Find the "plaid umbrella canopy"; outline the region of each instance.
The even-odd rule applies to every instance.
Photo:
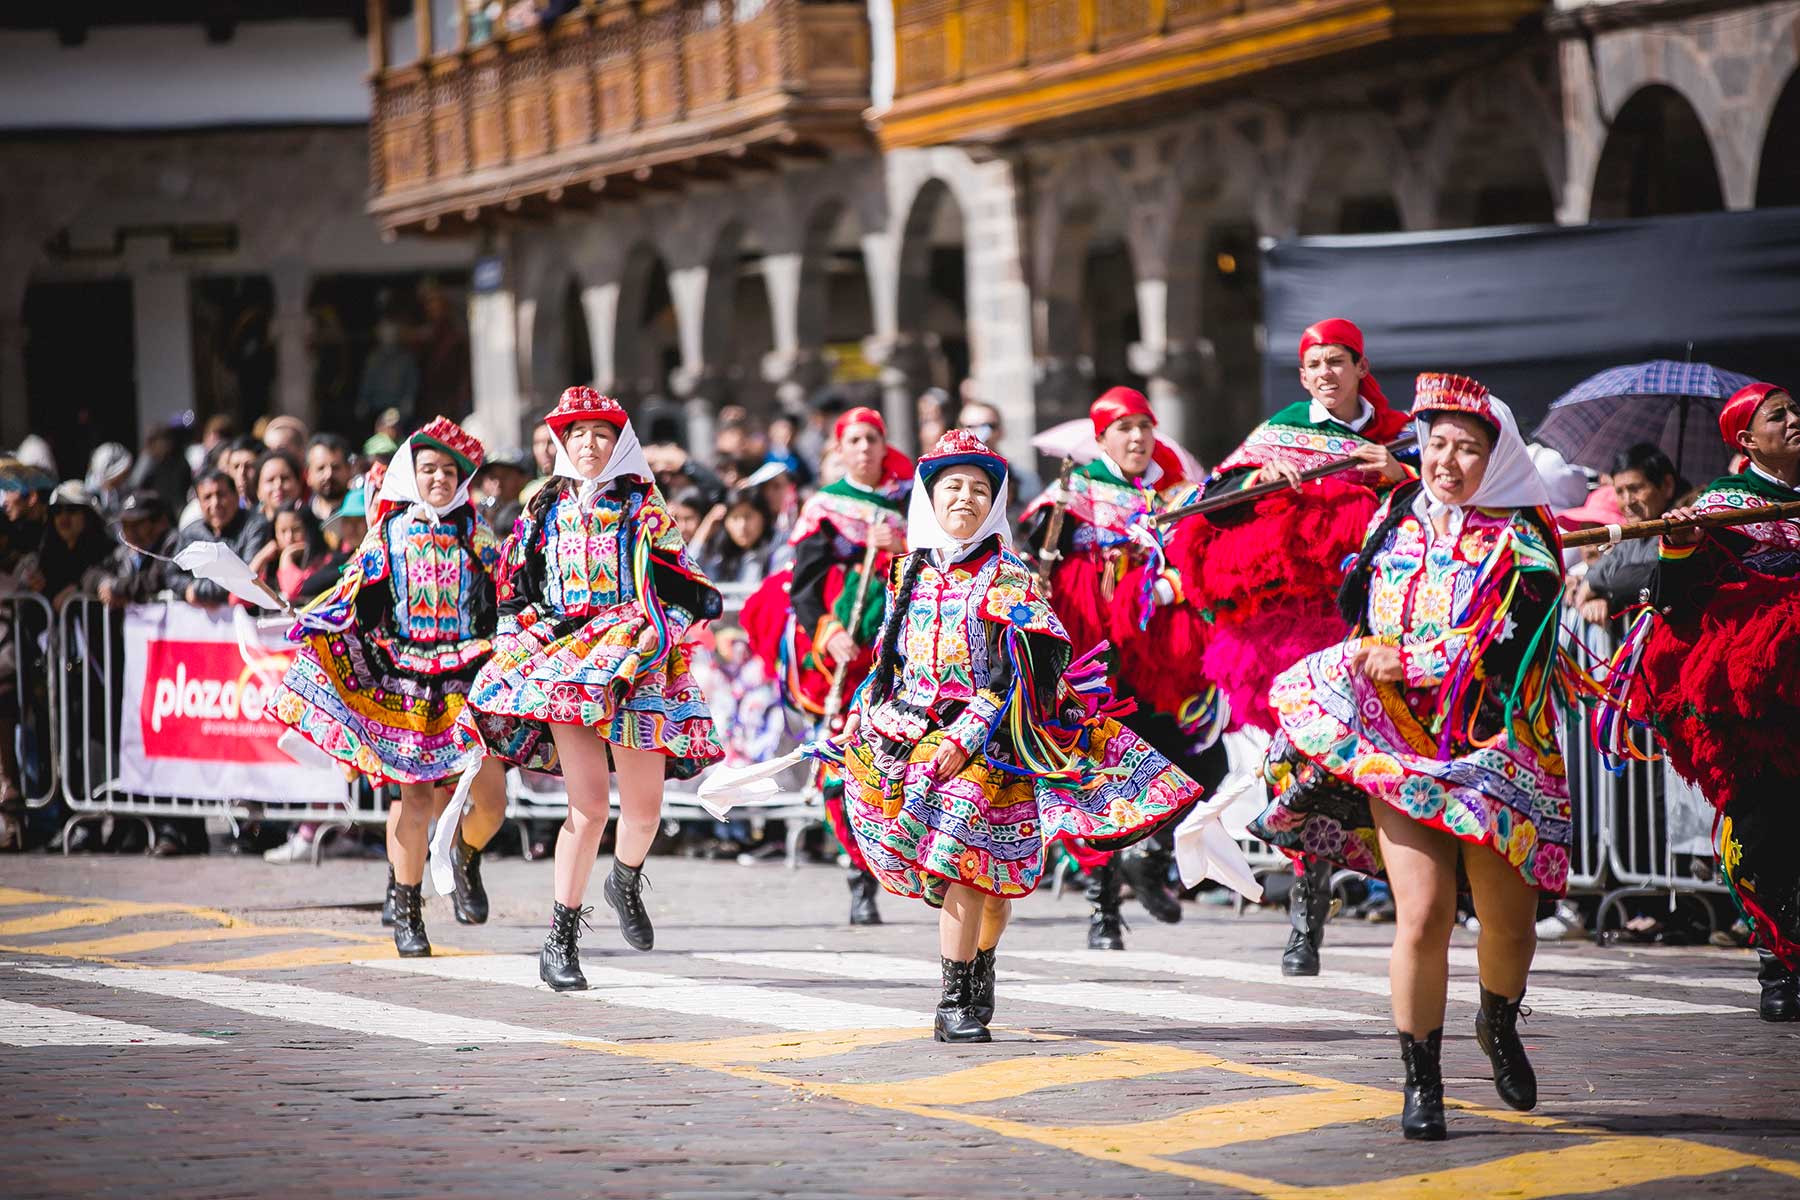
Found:
[[[1717,418],[1727,399],[1753,379],[1701,363],[1656,360],[1609,369],[1594,375],[1557,400],[1531,439],[1559,450],[1567,460],[1604,472],[1611,469],[1614,457],[1634,444],[1648,441],[1660,445],[1686,477],[1698,483],[1722,474],[1732,455],[1717,435]]]

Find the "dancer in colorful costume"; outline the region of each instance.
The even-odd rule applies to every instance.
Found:
[[[1474,380],[1452,375],[1424,375],[1416,397],[1423,478],[1395,489],[1384,502],[1339,597],[1343,618],[1359,627],[1356,636],[1306,657],[1278,677],[1271,692],[1280,723],[1264,771],[1275,799],[1251,829],[1275,845],[1388,880],[1395,898],[1397,930],[1390,966],[1394,1015],[1407,1075],[1402,1127],[1408,1139],[1438,1140],[1445,1136],[1439,1055],[1447,985],[1447,946],[1455,922],[1459,872],[1465,874],[1480,920],[1478,1041],[1491,1060],[1500,1097],[1517,1110],[1535,1106],[1537,1082],[1515,1030],[1535,943],[1536,909],[1540,893],[1559,895],[1566,887],[1572,826],[1553,694],[1564,680],[1557,650],[1561,567],[1547,489],[1532,463],[1509,409]]]
[[[483,458],[480,442],[454,423],[439,416],[405,441],[385,473],[368,532],[335,586],[301,611],[289,636],[300,648],[273,701],[274,715],[352,772],[398,787],[388,826],[389,892],[396,948],[403,958],[432,953],[422,918],[422,892],[430,821],[446,800],[433,789],[466,771],[476,770],[470,810],[461,816],[454,858],[453,910],[459,923],[485,923],[489,906],[480,875],[480,852],[505,817],[504,779],[501,769],[458,741],[456,728],[476,673],[488,657],[495,625],[496,540],[467,498],[471,479]]]
[[[1200,797],[1200,787],[1106,712],[1110,700],[1099,665],[1088,659],[1071,666],[1071,642],[1029,569],[1011,548],[1006,516],[1007,463],[964,429],[948,432],[920,461],[909,506],[908,553],[890,572],[890,598],[875,668],[856,697],[841,738],[848,781],[846,805],[853,834],[884,889],[941,908],[939,935],[943,988],[933,1035],[940,1041],[988,1041],[993,1007],[996,947],[1014,899],[1031,893],[1038,884],[1048,843],[1069,836],[1105,847],[1143,835],[1177,818]]]
[[[1276,730],[1268,692],[1276,674],[1303,656],[1342,639],[1347,630],[1335,604],[1345,565],[1356,552],[1382,496],[1413,474],[1385,448],[1406,429],[1407,415],[1392,408],[1369,368],[1362,332],[1348,320],[1328,319],[1306,329],[1299,344],[1300,380],[1310,399],[1291,404],[1257,427],[1204,484],[1200,494],[1207,499],[1282,480],[1296,488],[1178,523],[1169,537],[1170,556],[1187,584],[1190,602],[1209,621],[1203,671],[1226,696],[1232,727]],[[1285,976],[1316,976],[1331,899],[1329,867],[1315,858],[1299,855],[1289,905],[1292,930],[1281,962]],[[1350,458],[1362,467],[1299,485],[1303,471]]]
[[[564,776],[570,809],[556,842],[552,927],[540,954],[540,977],[556,991],[584,989],[576,942],[586,911],[581,904],[610,813],[610,776],[617,771],[620,807],[613,866],[602,888],[627,943],[641,952],[653,948],[654,931],[642,899],[643,865],[660,824],[665,777],[686,779],[722,755],[709,712],[680,643],[690,625],[719,616],[722,596],[691,562],[623,407],[587,386],[569,387],[545,420],[557,443],[556,473],[529,502],[505,548],[499,582],[500,619],[493,656],[475,680],[462,730],[504,762]]]
[[[882,582],[895,555],[906,550],[904,505],[912,478],[912,462],[887,442],[885,421],[873,408],[857,407],[844,412],[834,426],[834,444],[846,474],[807,499],[788,539],[795,553],[792,571],[771,576],[747,602],[741,620],[752,645],[771,672],[780,672],[787,705],[810,723],[841,727],[847,699],[860,686],[873,664],[873,647],[885,613],[886,591]],[[851,896],[850,925],[881,924],[876,899],[879,888],[845,822],[842,779],[826,765],[820,775],[828,823],[849,858],[846,877]]]
[[[1720,812],[1716,830],[1725,877],[1752,927],[1760,957],[1760,1014],[1766,1021],[1800,1021],[1800,807],[1800,518],[1789,518],[1703,531],[1695,527],[1662,536],[1653,593],[1662,618],[1646,612],[1635,624],[1619,662],[1626,663],[1643,647],[1631,698],[1633,715],[1655,722],[1677,773],[1696,784]],[[1749,456],[1747,468],[1709,483],[1693,506],[1664,514],[1669,520],[1800,501],[1800,408],[1792,394],[1770,383],[1755,383],[1735,394],[1721,413],[1720,430],[1728,446]]]
[[[1155,436],[1156,419],[1147,399],[1134,389],[1115,386],[1092,403],[1090,417],[1101,453],[1030,504],[1021,520],[1027,539],[1040,563],[1049,564],[1049,599],[1079,656],[1108,644],[1108,679],[1116,693],[1137,703],[1132,728],[1205,788],[1222,780],[1227,763],[1214,715],[1214,692],[1201,669],[1204,624],[1185,600],[1180,575],[1168,569],[1154,518],[1168,508],[1168,497],[1193,491],[1176,452]],[[1068,847],[1087,875],[1091,913],[1087,944],[1093,949],[1124,950],[1119,902],[1121,874],[1153,917],[1168,924],[1181,920],[1181,902],[1169,889],[1173,829],[1167,829],[1116,856],[1076,844]],[[1061,519],[1052,547],[1052,524]]]

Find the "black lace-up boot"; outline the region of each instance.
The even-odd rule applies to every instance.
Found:
[[[971,1005],[975,963],[941,959],[942,993],[934,1021],[934,1040],[949,1043],[991,1042],[991,1034]]]
[[[650,951],[654,944],[654,930],[641,896],[642,889],[645,883],[641,867],[631,867],[616,860],[603,886],[603,898],[616,911],[621,934],[629,946],[640,951]]]
[[[1517,1025],[1521,1015],[1529,1015],[1529,1009],[1522,1010],[1523,994],[1516,1000],[1511,1001],[1480,987],[1480,1005],[1475,1024],[1477,1043],[1493,1064],[1495,1087],[1502,1100],[1515,1110],[1529,1111],[1537,1104],[1537,1080],[1517,1031]]]
[[[846,878],[851,897],[849,923],[853,926],[870,926],[883,924],[876,900],[880,885],[872,873],[865,869],[851,867],[847,869]]]
[[[459,829],[452,859],[454,884],[453,893],[453,909],[456,920],[465,925],[485,924],[489,916],[490,906],[481,875],[481,851],[469,845],[463,838]]]
[[[586,917],[593,909],[571,907],[554,902],[551,929],[540,952],[540,979],[556,991],[585,990],[588,985],[580,967],[576,942],[587,925]]]
[[[1331,905],[1330,864],[1320,859],[1308,859],[1304,868],[1297,868],[1289,902],[1289,912],[1292,931],[1281,962],[1283,976],[1293,977],[1316,976],[1320,971],[1320,950]]]
[[[1171,890],[1170,881],[1173,859],[1172,844],[1164,844],[1164,834],[1160,833],[1120,852],[1115,859],[1119,872],[1131,887],[1138,901],[1156,921],[1168,924],[1179,923],[1182,917],[1182,907],[1178,896]]]
[[[396,882],[392,866],[390,865],[388,873],[383,905],[381,911],[381,924],[385,927],[392,927],[395,923],[395,894]]]
[[[1116,866],[1111,860],[1089,870],[1086,897],[1092,907],[1088,937],[1088,949],[1121,950],[1125,949],[1122,934],[1125,925],[1120,909],[1120,892]]]
[[[1800,976],[1769,950],[1759,950],[1759,965],[1758,978],[1761,988],[1759,1015],[1763,1021],[1784,1022],[1800,1021]]]
[[[978,1021],[985,1026],[991,1023],[995,1007],[996,961],[997,949],[978,949],[973,965],[971,1007]]]
[[[1398,1034],[1406,1075],[1402,1124],[1403,1135],[1408,1140],[1439,1141],[1446,1138],[1443,1090],[1440,1059],[1442,1029],[1417,1040],[1405,1033]]]
[[[394,887],[394,940],[397,953],[404,958],[431,956],[431,948],[423,922],[421,884],[408,885],[396,883]]]

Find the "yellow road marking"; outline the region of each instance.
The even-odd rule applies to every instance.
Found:
[[[1356,1089],[1317,1093],[1284,1092],[1190,1110],[1168,1117],[1132,1123],[1040,1128],[1035,1140],[1089,1154],[1098,1145],[1108,1153],[1164,1157],[1264,1140],[1271,1136],[1304,1133],[1330,1126],[1396,1116],[1402,1108],[1400,1093]]]
[[[0,907],[50,903],[65,903],[73,901],[70,897],[35,892],[22,889],[0,886]]]
[[[0,950],[13,953],[24,952],[48,956],[76,958],[115,958],[120,955],[149,952],[185,944],[277,935],[291,931],[273,927],[239,926],[143,931],[81,941],[0,946]]]
[[[396,953],[390,938],[363,938],[357,934],[357,943],[328,946],[301,947],[234,959],[157,965],[162,969],[208,972],[281,970],[324,965],[345,965],[365,960],[394,958]],[[433,944],[433,955],[437,957],[459,956],[467,952],[451,947]],[[334,936],[349,940],[352,935],[330,934]]]
[[[201,912],[184,905],[169,903],[107,902],[63,908],[46,913],[0,922],[0,936],[19,936],[106,924],[125,918],[143,915],[174,913],[197,915]]]
[[[732,1064],[766,1064],[807,1061],[847,1054],[869,1046],[924,1039],[928,1033],[917,1029],[863,1029],[810,1032],[782,1032],[685,1043],[662,1043],[648,1041],[620,1046],[622,1051],[697,1067],[716,1068]]]
[[[921,1105],[968,1104],[1006,1099],[1053,1087],[1175,1073],[1215,1066],[1218,1060],[1212,1056],[1168,1046],[1150,1045],[1112,1045],[1098,1052],[1005,1059],[921,1079],[896,1082],[839,1085],[842,1098],[863,1102]]]

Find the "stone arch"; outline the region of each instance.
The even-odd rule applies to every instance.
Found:
[[[626,252],[619,276],[619,291],[614,330],[615,359],[613,387],[623,400],[661,394],[666,390],[669,372],[679,361],[679,345],[670,288],[668,263],[653,240],[641,239]]]
[[[1795,70],[1775,100],[1766,124],[1759,164],[1755,202],[1757,207],[1800,206],[1800,70]]]
[[[966,280],[957,288],[948,287],[943,265],[934,261],[939,242],[954,231],[959,246],[965,242],[968,209],[949,182],[934,176],[926,179],[912,194],[900,232],[898,318],[900,330],[910,333],[921,333],[931,329],[934,292],[942,299],[953,299],[966,311]]]
[[[1287,194],[1295,198],[1297,230],[1304,235],[1392,232],[1426,223],[1409,219],[1408,206],[1414,197],[1412,157],[1389,121],[1371,112],[1324,113],[1304,120],[1288,156]],[[1338,181],[1335,187],[1324,186],[1325,179]]]
[[[1527,63],[1515,61],[1496,73],[1464,77],[1437,108],[1440,115],[1430,129],[1423,158],[1434,192],[1434,225],[1441,228],[1553,222],[1563,200],[1566,159],[1560,118],[1542,89],[1534,84]]]
[[[1666,83],[1651,83],[1633,92],[1614,117],[1595,170],[1590,209],[1590,219],[1617,219],[1716,211],[1725,208],[1725,197],[1713,141],[1692,102],[1681,92]]]

